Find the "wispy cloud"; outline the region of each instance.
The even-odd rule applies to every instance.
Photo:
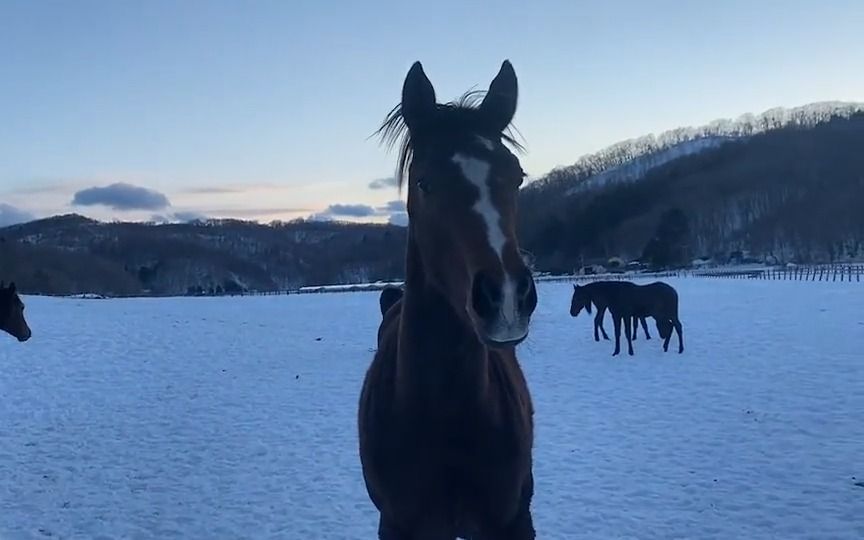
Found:
[[[403,212],[407,211],[406,204],[403,200],[394,200],[388,202],[382,207],[380,209],[387,212]]]
[[[45,184],[29,186],[19,186],[10,191],[10,193],[25,195],[33,195],[55,193],[67,193],[73,189],[69,184],[61,183],[52,183],[50,184]]]
[[[173,213],[172,218],[177,221],[186,222],[198,220],[204,220],[208,219],[208,216],[202,213],[197,212],[193,211],[179,211]]]
[[[368,185],[369,189],[375,190],[379,190],[398,186],[397,185],[396,177],[388,177],[372,180]]]
[[[0,227],[5,227],[31,221],[37,218],[33,214],[8,204],[0,203]]]
[[[270,182],[253,182],[255,183],[227,184],[204,186],[194,186],[181,189],[176,193],[190,195],[212,195],[235,194],[268,191],[280,191],[296,189],[296,186],[291,186]]]
[[[370,217],[376,214],[376,209],[371,206],[363,204],[332,204],[322,213],[338,217]]]
[[[311,212],[313,209],[306,208],[284,207],[266,207],[262,208],[238,208],[208,209],[202,211],[208,215],[215,216],[250,217],[275,215],[290,214],[301,214]]]
[[[71,204],[75,206],[92,206],[101,205],[120,211],[147,210],[161,210],[170,206],[168,198],[163,194],[157,191],[125,183],[115,183],[108,186],[88,188],[75,193]]]
[[[331,220],[346,219],[352,220],[366,218],[377,218],[376,221],[385,218],[390,224],[402,225],[406,225],[408,218],[405,203],[400,200],[394,200],[388,202],[381,206],[375,207],[365,204],[333,204],[327,207],[324,211],[313,214],[310,218],[316,220],[327,221]]]
[[[391,225],[407,226],[409,221],[408,212],[395,212],[389,216],[388,221]]]
[[[240,193],[247,190],[239,187],[220,187],[206,187],[188,188],[183,190],[182,193],[189,194],[213,195],[216,194],[227,194]]]

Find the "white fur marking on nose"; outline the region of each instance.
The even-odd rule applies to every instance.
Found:
[[[500,222],[500,214],[492,202],[488,181],[490,166],[486,161],[462,154],[453,155],[452,161],[459,166],[465,178],[479,190],[479,196],[473,207],[483,220],[486,226],[489,243],[500,259],[502,259],[503,249],[506,240]]]
[[[514,324],[518,311],[516,287],[515,282],[508,272],[506,273],[502,291],[502,298],[501,313],[505,321],[510,325]]]
[[[501,217],[499,212],[492,202],[490,189],[488,184],[490,168],[490,164],[483,160],[464,154],[455,154],[451,160],[460,167],[464,177],[478,189],[479,195],[478,199],[473,206],[474,211],[480,215],[486,226],[489,244],[497,255],[503,266],[503,250],[506,240],[501,224]],[[490,338],[496,341],[505,342],[524,338],[527,333],[527,324],[519,316],[516,282],[505,269],[502,290],[502,296],[496,328],[492,332]]]
[[[493,142],[486,138],[478,135],[477,138],[478,142],[486,149],[490,151],[494,151],[494,146]]]

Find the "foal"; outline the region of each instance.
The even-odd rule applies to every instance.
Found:
[[[527,385],[515,354],[515,347],[528,336],[530,320],[537,303],[534,281],[519,252],[516,236],[517,197],[524,175],[517,158],[504,143],[519,147],[507,133],[517,104],[517,79],[511,64],[505,60],[481,104],[474,93],[455,103],[437,104],[434,90],[419,62],[412,65],[403,85],[401,106],[392,111],[381,131],[392,142],[404,135],[398,177],[401,184],[407,174],[409,223],[404,294],[385,310],[379,332],[378,349],[365,378],[359,402],[359,453],[368,494],[379,513],[378,535],[381,540],[451,540],[458,537],[476,540],[527,540],[536,538],[530,508],[533,491],[532,454],[533,440],[533,407]]]
[[[20,342],[24,342],[30,339],[32,333],[24,317],[24,305],[17,293],[16,285],[13,281],[8,287],[4,287],[3,283],[0,281],[0,330],[4,331],[16,338]]]

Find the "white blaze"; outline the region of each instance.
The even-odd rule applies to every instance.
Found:
[[[504,278],[500,311],[502,327],[501,331],[502,342],[510,339],[506,334],[517,321],[517,305],[516,283],[503,267],[503,250],[506,240],[501,224],[501,217],[499,212],[492,202],[489,181],[490,163],[472,156],[456,153],[451,160],[459,166],[464,177],[477,188],[479,195],[478,199],[473,206],[473,210],[478,213],[486,225],[487,237],[490,246],[495,252],[501,262]],[[491,145],[487,139],[480,139]]]
[[[494,146],[493,142],[486,138],[478,135],[477,138],[478,142],[485,148],[490,151],[493,151],[495,147]]]
[[[464,177],[478,189],[479,196],[473,207],[474,211],[480,215],[486,225],[488,242],[501,260],[506,240],[500,222],[500,214],[493,204],[491,198],[491,194],[488,181],[490,166],[488,162],[474,157],[461,154],[456,154],[451,160],[460,167]]]

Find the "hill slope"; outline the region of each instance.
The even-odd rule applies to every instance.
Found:
[[[682,137],[640,154],[637,145],[626,151],[606,152],[582,160],[572,167],[558,169],[523,189],[520,226],[526,248],[533,251],[541,268],[568,271],[586,262],[603,261],[615,255],[627,259],[652,259],[660,265],[685,263],[695,256],[727,258],[731,251],[751,251],[755,256],[797,262],[828,261],[862,256],[864,234],[864,140],[864,116],[859,105],[833,108],[821,104],[766,116],[783,119],[760,130],[748,129],[737,135],[734,130],[694,130],[700,137]],[[637,155],[628,160],[607,157],[611,155]]]
[[[311,284],[346,283],[360,281],[398,278],[402,274],[406,228],[387,225],[359,225],[306,221],[269,225],[229,220],[157,225],[133,223],[101,223],[73,214],[0,229],[0,274],[6,279],[15,279],[24,290],[53,294],[92,292],[115,295],[138,294],[185,294],[202,290],[283,290]]]
[[[735,121],[719,121],[700,128],[684,128],[619,143],[528,184],[521,192],[520,234],[523,246],[534,254],[536,270],[569,272],[587,263],[604,262],[609,258],[640,259],[657,267],[683,265],[698,256],[727,260],[731,253],[750,252],[754,257],[777,261],[816,262],[863,258],[864,249],[864,104],[820,103],[789,110],[774,109],[758,116],[746,115]],[[179,224],[101,223],[72,214],[0,229],[0,279],[18,281],[24,291],[54,294],[89,292],[114,295],[141,294],[167,295],[226,290],[283,290],[306,285],[401,279],[407,230],[399,226],[301,221],[270,225],[230,220],[217,220]]]

